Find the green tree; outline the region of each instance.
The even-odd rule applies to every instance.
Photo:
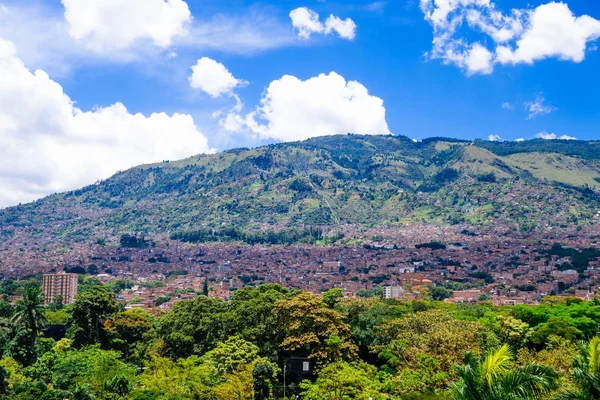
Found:
[[[279,346],[285,336],[285,332],[278,323],[274,313],[274,306],[277,301],[289,299],[293,294],[287,289],[275,284],[265,284],[257,288],[246,287],[235,292],[228,303],[229,310],[228,318],[233,329],[240,337],[259,346],[261,356],[267,357],[272,361],[278,361]]]
[[[8,379],[10,377],[10,373],[2,366],[0,366],[0,395],[4,395],[7,393],[9,388]]]
[[[167,354],[174,358],[184,358],[193,355],[202,355],[213,348],[220,342],[224,341],[229,335],[229,316],[227,312],[227,305],[220,299],[211,299],[204,296],[199,296],[191,300],[180,301],[174,304],[173,310],[165,315],[161,320],[158,329],[159,336],[163,339]]]
[[[66,390],[71,390],[81,385],[85,384],[90,385],[94,391],[103,391],[104,385],[110,382],[115,378],[123,379],[121,378],[132,379],[135,375],[135,369],[121,360],[121,356],[119,352],[102,350],[97,347],[89,347],[79,350],[74,349],[63,353],[59,353],[54,357],[48,356],[47,361],[47,365],[52,375],[52,382],[59,388]]]
[[[34,342],[38,334],[47,324],[47,320],[44,314],[43,295],[39,287],[33,286],[27,286],[21,299],[16,302],[13,317],[12,315],[11,321],[16,327],[20,327],[26,330],[31,336]]]
[[[203,295],[208,297],[209,293],[208,278],[205,278],[204,280],[202,293]]]
[[[245,340],[238,336],[231,336],[224,342],[220,343],[213,349],[205,354],[202,359],[212,365],[221,374],[229,374],[233,373],[243,365],[247,365],[255,363],[259,358],[258,354],[259,350],[257,346]]]
[[[409,312],[409,308],[406,304],[396,305],[392,305],[388,302],[378,297],[363,299],[346,299],[338,304],[338,308],[345,317],[351,328],[353,342],[358,346],[361,358],[367,360],[373,356],[370,349],[375,343],[377,336],[377,327],[391,319],[397,318]]]
[[[113,314],[120,310],[121,306],[115,301],[115,295],[102,286],[94,286],[86,292],[78,294],[72,309],[71,320],[72,326],[69,332],[74,341],[74,347],[80,347],[97,343],[106,344],[106,336],[104,326],[105,321]]]
[[[271,383],[274,379],[276,375],[276,371],[273,367],[271,363],[267,362],[258,362],[255,366],[252,371],[252,376],[254,383],[253,387],[255,396],[255,400],[265,400],[270,398],[271,394]]]
[[[333,288],[326,291],[323,295],[323,302],[330,308],[335,308],[338,303],[339,303],[340,299],[343,299],[344,295],[343,290],[340,288]]]
[[[445,287],[441,286],[436,286],[429,289],[430,293],[432,299],[438,301],[442,301],[453,296],[453,291]]]
[[[489,353],[482,359],[469,352],[465,357],[465,366],[456,368],[460,377],[460,381],[454,385],[454,399],[459,400],[526,400],[541,399],[555,388],[558,375],[551,368],[535,364],[530,364],[520,367],[515,367],[509,345],[504,345],[499,349]]]
[[[581,346],[581,354],[574,358],[573,363],[573,373],[578,390],[565,391],[557,396],[557,400],[593,400],[600,399],[600,338],[594,336],[589,343]]]
[[[144,341],[147,334],[151,331],[154,326],[154,318],[146,311],[139,308],[132,309],[117,313],[112,317],[105,321],[104,326],[110,340],[110,347],[119,350],[124,354],[126,359],[131,359],[132,355],[137,352],[136,358],[141,359],[147,347],[148,343]]]
[[[571,318],[562,318],[557,316],[555,317],[551,317],[547,322],[540,324],[534,328],[534,330],[530,337],[531,342],[538,345],[542,345],[546,343],[549,336],[553,335],[561,337],[571,341],[576,341],[583,337],[583,332],[575,326]]]
[[[56,295],[48,305],[48,309],[53,312],[60,310],[64,307],[63,301],[64,301],[62,295]]]
[[[254,396],[253,389],[252,365],[245,365],[244,366],[232,373],[226,375],[225,380],[213,389],[213,393],[216,399],[223,400],[252,400]]]
[[[3,295],[0,299],[0,318],[9,318],[12,316],[13,312],[13,307],[10,303],[7,296]]]
[[[481,354],[481,345],[486,336],[486,330],[479,322],[455,320],[448,311],[433,309],[409,315],[403,318],[388,321],[379,328],[377,342],[380,343],[372,348],[387,362],[387,368],[400,374],[391,383],[391,392],[396,395],[405,395],[415,392],[433,392],[439,390],[446,390],[456,377],[455,365],[461,363],[464,354],[469,350]]]
[[[495,318],[492,329],[497,336],[501,343],[507,343],[515,350],[524,346],[531,335],[531,330],[528,324],[510,315],[496,315]]]
[[[300,384],[303,398],[307,400],[338,400],[355,399],[359,400],[380,399],[384,399],[385,397],[382,392],[382,385],[377,376],[377,368],[363,362],[355,363],[351,364],[343,361],[339,361],[326,365],[318,372],[318,376],[315,382],[305,381]]]
[[[146,362],[146,366],[143,373],[139,377],[139,387],[133,394],[133,398],[176,399],[187,399],[191,400],[202,399],[209,399],[213,388],[220,382],[216,371],[211,365],[203,364],[198,356],[193,356],[175,361],[168,358],[152,356],[150,360]],[[155,394],[155,398],[150,396]]]

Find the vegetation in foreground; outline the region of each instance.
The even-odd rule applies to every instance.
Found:
[[[124,310],[107,287],[100,285],[84,286],[73,305],[62,307],[61,298],[44,307],[39,287],[29,283],[21,286],[23,297],[13,306],[4,298],[0,303],[0,398],[48,400],[131,399],[140,400],[195,399],[270,399],[299,396],[311,400],[372,399],[433,399],[488,400],[533,399],[600,399],[600,339],[596,336],[600,319],[600,299],[587,302],[572,298],[547,298],[538,306],[495,307],[488,303],[453,305],[432,300],[405,302],[375,298],[345,300],[340,289],[333,289],[320,296],[271,284],[237,290],[229,302],[203,296],[178,302],[171,311]],[[311,374],[303,375],[289,363],[290,357],[310,360]],[[65,321],[68,326],[66,337],[50,338]]]

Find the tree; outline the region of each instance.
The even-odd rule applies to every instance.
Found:
[[[208,297],[209,293],[208,278],[206,278],[204,279],[203,288],[203,295]]]
[[[552,335],[559,336],[571,341],[575,341],[583,337],[583,332],[576,327],[574,325],[571,319],[556,317],[551,317],[547,322],[537,326],[531,335],[530,339],[532,343],[542,345],[546,343],[548,339],[548,337]]]
[[[490,301],[492,300],[492,296],[489,294],[484,292],[479,295],[478,300],[480,302],[485,302]]]
[[[39,287],[33,286],[27,286],[21,299],[16,302],[14,313],[11,319],[11,321],[15,326],[24,328],[31,336],[34,343],[38,334],[47,324],[47,320],[44,314],[43,295]]]
[[[453,291],[442,286],[436,286],[430,288],[430,292],[431,296],[432,299],[438,301],[442,301],[453,296]]]
[[[7,392],[9,387],[8,384],[8,378],[10,377],[10,373],[2,366],[0,366],[0,395],[5,395]]]
[[[486,330],[479,322],[455,320],[448,311],[435,309],[416,313],[400,319],[391,320],[382,325],[378,331],[377,345],[372,347],[387,364],[388,369],[400,372],[391,384],[391,392],[396,395],[405,395],[416,392],[424,392],[448,389],[449,385],[456,377],[455,365],[460,363],[463,359],[463,355],[468,351],[472,351],[477,354],[481,354],[481,345],[486,337]]]
[[[564,388],[574,388],[573,371],[573,360],[579,353],[579,346],[572,342],[557,336],[550,336],[546,346],[542,351],[537,351],[524,347],[518,350],[517,357],[517,361],[519,365],[534,363],[544,365],[550,367],[560,375],[559,383],[559,387]]]
[[[254,381],[253,387],[255,396],[255,400],[265,400],[270,398],[271,394],[271,381],[276,377],[276,372],[271,363],[267,362],[258,362],[255,366],[252,371],[252,377]]]
[[[593,400],[600,399],[600,338],[594,336],[588,344],[582,346],[579,355],[573,359],[573,373],[578,390],[572,390],[561,393],[557,396],[557,400]]]
[[[333,288],[326,291],[323,295],[323,301],[328,307],[333,309],[339,302],[344,296],[343,290],[339,288]]]
[[[159,395],[155,397],[148,396],[147,398],[188,399],[207,399],[213,387],[219,383],[219,379],[217,374],[213,367],[207,364],[201,364],[199,356],[193,356],[175,361],[168,358],[152,356],[150,360],[146,362],[146,367],[143,374],[139,376],[140,387],[137,395],[133,398],[146,398],[142,396],[145,393],[149,394],[154,393]]]
[[[530,364],[520,367],[514,367],[513,359],[509,346],[505,344],[500,349],[488,353],[483,360],[472,353],[467,353],[465,357],[465,366],[456,368],[461,379],[458,383],[454,384],[454,399],[459,400],[514,400],[521,399],[526,400],[541,399],[556,387],[556,383],[558,376],[551,368],[535,364]]]
[[[315,382],[305,381],[299,385],[303,390],[302,397],[307,400],[335,400],[356,399],[360,400],[379,399],[385,398],[382,392],[382,385],[377,376],[377,369],[374,367],[363,362],[352,364],[342,361],[338,361],[327,365],[321,369]]]
[[[201,295],[196,298],[175,303],[172,311],[166,314],[160,322],[158,329],[159,336],[163,339],[167,354],[174,358],[184,358],[193,355],[203,355],[229,336],[229,330],[227,306],[221,299],[212,299]]]
[[[7,296],[6,295],[2,295],[0,299],[0,318],[9,318],[12,316],[13,312],[13,307],[9,301]]]
[[[235,292],[228,304],[230,312],[228,317],[236,334],[259,347],[261,355],[267,357],[272,361],[278,361],[279,346],[285,336],[285,332],[279,325],[274,313],[274,306],[277,301],[289,299],[293,294],[287,289],[277,284],[265,284],[257,288],[246,287]]]
[[[115,301],[115,295],[102,286],[97,286],[90,288],[87,292],[78,294],[72,309],[71,320],[72,325],[70,334],[74,341],[74,347],[80,347],[91,344],[100,343],[105,344],[106,340],[104,325],[105,321],[113,314],[120,310],[121,306]]]
[[[62,353],[58,353],[55,357],[49,356],[42,357],[42,361],[46,361],[48,369],[52,375],[52,381],[56,387],[65,390],[70,390],[74,389],[78,386],[85,384],[89,385],[95,391],[99,391],[104,390],[106,384],[112,382],[116,377],[120,380],[133,378],[135,374],[135,369],[122,361],[121,356],[119,352],[102,350],[97,347],[89,347],[79,350],[73,349]]]
[[[494,332],[502,344],[503,343],[507,343],[515,350],[524,346],[529,338],[531,330],[528,324],[520,320],[509,315],[497,315],[494,322],[493,327]]]
[[[224,342],[218,344],[215,348],[208,352],[203,356],[203,360],[214,366],[215,369],[221,374],[231,374],[244,365],[249,365],[255,363],[259,358],[258,354],[259,350],[257,346],[245,340],[238,336],[231,336]]]
[[[252,365],[246,365],[232,373],[225,375],[225,381],[213,389],[213,391],[217,399],[222,400],[252,400],[254,396],[253,389]]]
[[[117,313],[112,318],[105,320],[104,327],[110,339],[111,347],[120,350],[126,358],[130,358],[131,354],[135,352],[137,345],[143,341],[145,336],[154,326],[154,320],[148,312],[142,309],[136,308]],[[141,346],[143,352],[146,346]],[[140,353],[139,358],[144,357]]]
[[[286,336],[281,345],[282,349],[292,352],[301,352],[319,362],[335,359],[346,358],[353,358],[358,348],[350,341],[351,333],[350,328],[343,320],[342,314],[335,310],[331,309],[316,296],[306,292],[302,292],[292,299],[276,302],[274,310],[280,327],[285,330]]]
[[[48,308],[49,310],[54,312],[60,310],[64,307],[63,301],[63,296],[61,295],[56,295],[52,300],[50,304],[48,304]]]

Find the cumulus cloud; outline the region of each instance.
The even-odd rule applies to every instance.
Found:
[[[523,138],[519,138],[515,139],[515,142],[523,142],[526,140]]]
[[[154,70],[156,65],[165,66],[165,58],[170,59],[166,67],[178,64],[174,59],[179,53],[185,57],[190,51],[201,53],[209,51],[213,51],[243,54],[250,54],[283,47],[299,45],[299,41],[286,22],[268,10],[255,6],[240,15],[220,14],[209,16],[199,15],[183,25],[188,34],[174,36],[170,47],[161,47],[156,45],[152,37],[136,35],[135,41],[117,39],[118,48],[102,45],[103,41],[94,39],[93,33],[78,40],[70,35],[71,26],[65,22],[64,10],[57,9],[47,1],[9,1],[0,14],[0,37],[13,42],[19,50],[19,57],[32,69],[40,68],[55,77],[62,77],[69,74],[73,69],[81,68],[91,64],[122,63],[138,62],[143,69],[150,68]],[[104,18],[110,23],[113,16]],[[116,13],[120,12],[119,8],[110,10]],[[126,38],[131,37],[131,33],[125,32]],[[125,8],[130,2],[121,2]],[[118,32],[109,31],[116,36]],[[190,65],[181,65],[184,69]]]
[[[513,111],[514,109],[514,105],[512,103],[508,102],[504,102],[501,106],[503,110],[504,109],[506,110]]]
[[[491,134],[488,136],[488,140],[491,141],[503,141],[503,140],[499,135]]]
[[[182,158],[210,150],[206,138],[197,128],[191,116],[181,114],[167,115],[163,113],[154,113],[149,116],[129,113],[126,107],[120,103],[88,111],[77,108],[61,86],[50,78],[43,70],[30,71],[18,56],[14,44],[0,38],[0,152],[3,156],[0,160],[0,206],[6,206],[35,199],[50,193],[76,188],[110,176],[117,171],[141,164],[169,159]]]
[[[565,3],[552,2],[541,5],[534,9],[514,9],[505,14],[497,9],[495,3],[490,0],[420,0],[420,7],[433,29],[434,34],[432,50],[426,54],[431,59],[440,59],[446,64],[456,65],[469,74],[488,74],[492,72],[495,64],[514,65],[523,63],[528,64],[547,58],[555,58],[577,62],[583,61],[590,44],[600,36],[600,21],[589,16],[575,16]],[[483,39],[473,39],[478,33]]]
[[[497,61],[503,64],[513,64],[524,63],[531,64],[538,60],[553,57],[578,63],[584,60],[588,42],[595,40],[600,36],[600,21],[586,15],[579,17],[574,16],[567,4],[552,2],[538,7],[528,14],[528,27],[517,41],[515,46],[498,46],[497,51]]]
[[[221,122],[224,127],[231,131],[247,130],[262,138],[269,138],[285,141],[303,140],[311,137],[346,133],[369,134],[386,134],[390,133],[385,116],[386,111],[383,104],[383,100],[370,94],[365,86],[355,81],[349,81],[334,72],[304,80],[288,75],[270,83],[255,111],[245,115],[233,112],[228,114]]]
[[[157,46],[163,48],[169,47],[175,37],[182,36],[187,33],[186,25],[190,23],[192,18],[191,13],[186,2],[182,0],[130,0],[126,1],[118,0],[61,0],[65,9],[64,15],[69,27],[69,35],[78,40],[84,40],[92,47],[100,50],[121,49],[130,47],[139,40],[150,40]]]
[[[533,119],[539,116],[546,115],[551,113],[557,110],[556,108],[550,105],[546,104],[546,100],[543,96],[539,96],[533,101],[525,103],[525,108],[529,113],[527,120]]]
[[[207,57],[203,57],[197,61],[196,65],[191,67],[192,73],[189,78],[190,84],[192,88],[204,91],[214,98],[224,95],[234,96],[233,91],[236,87],[246,84],[246,82],[235,78],[231,72],[221,63]]]
[[[553,133],[552,133],[541,132],[536,135],[536,138],[540,139],[551,140],[555,140],[559,139],[560,140],[577,140],[577,138],[575,137],[570,136],[566,135],[561,135],[560,138],[557,134]]]
[[[291,11],[289,15],[293,26],[296,30],[300,38],[305,39],[309,39],[312,34],[330,34],[335,33],[340,37],[349,40],[353,40],[356,35],[356,25],[352,19],[348,18],[344,20],[331,14],[323,24],[320,19],[319,14],[308,8],[302,6]]]

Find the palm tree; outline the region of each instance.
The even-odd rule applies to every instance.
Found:
[[[589,343],[581,346],[581,354],[573,360],[573,371],[576,384],[578,387],[578,391],[568,391],[561,393],[557,396],[557,400],[591,400],[600,399],[600,338],[594,336]]]
[[[24,291],[22,299],[18,300],[15,305],[15,310],[10,322],[15,326],[23,328],[31,334],[31,338],[35,340],[38,334],[47,324],[47,320],[43,312],[44,308],[43,303],[43,296],[41,290],[35,286],[29,286]]]
[[[514,366],[513,357],[507,344],[496,351],[488,353],[483,360],[471,353],[467,353],[464,367],[456,367],[461,380],[454,385],[454,399],[459,400],[515,400],[520,399],[527,400],[540,399],[556,387],[556,383],[558,376],[551,368],[535,364],[531,364],[518,368]]]

